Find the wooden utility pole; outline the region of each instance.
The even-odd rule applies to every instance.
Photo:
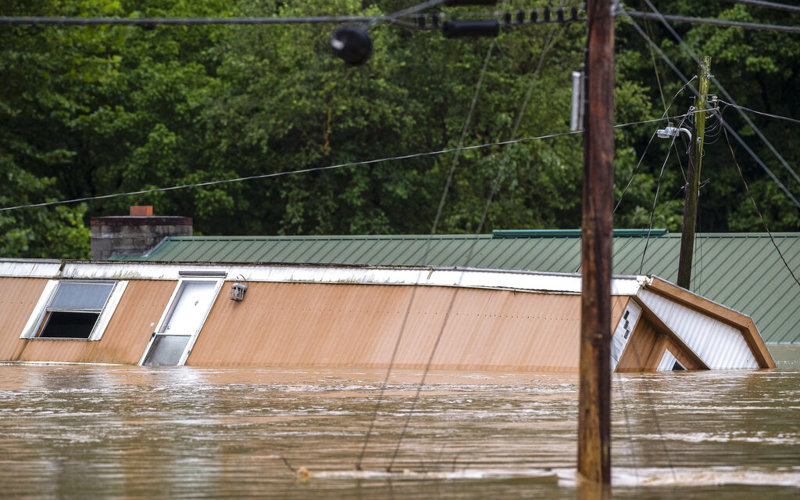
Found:
[[[610,0],[590,0],[587,5],[587,58],[586,105],[584,133],[584,171],[582,213],[582,295],[581,318],[579,417],[578,428],[578,478],[603,485],[610,485],[610,398],[611,282],[613,222],[612,218],[614,145],[613,140],[614,103],[614,20]]]
[[[693,254],[697,217],[699,184],[700,179],[705,131],[705,111],[700,111],[694,115],[695,125],[695,130],[690,149],[689,161],[685,191],[685,203],[677,282],[678,286],[688,289],[690,288]],[[707,98],[711,59],[708,55],[701,58],[698,70],[699,86],[699,96],[696,102],[696,110],[706,110],[707,106]]]

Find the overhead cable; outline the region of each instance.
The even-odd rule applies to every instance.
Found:
[[[800,27],[793,26],[753,23],[705,18],[700,18],[676,15],[663,14],[659,14],[636,11],[625,10],[624,13],[631,17],[653,20],[663,20],[682,23],[714,25],[724,27],[734,27],[752,30],[758,30],[775,31],[800,34]]]
[[[499,20],[498,24],[507,27],[512,27],[543,24],[562,24],[586,21],[585,17],[578,14],[584,10],[584,4],[578,6],[553,8],[545,7],[540,9],[495,11],[491,13],[476,13],[471,17],[481,16],[490,16]],[[413,18],[416,23],[416,29],[422,29],[435,30],[443,27],[447,19],[451,17],[444,13],[431,13],[418,15]]]
[[[381,22],[399,24],[410,28],[437,29],[442,27],[446,14],[440,13],[420,15],[422,11],[445,4],[447,0],[429,0],[414,6],[382,16],[311,16],[289,17],[151,17],[147,18],[127,17],[73,17],[51,16],[0,16],[0,25],[49,25],[72,26],[107,25],[140,26],[149,27],[158,25],[173,26],[218,25],[275,25],[298,24],[340,24],[347,23],[372,25]],[[506,26],[512,26],[547,23],[565,23],[586,20],[578,17],[578,12],[584,9],[584,4],[569,8],[553,8],[545,7],[540,9],[493,12],[495,18],[501,19]],[[416,25],[401,21],[401,19],[414,20]]]
[[[382,18],[375,18],[370,24],[379,20],[384,20],[388,21],[399,18],[412,15],[432,7],[437,6],[446,2],[446,0],[430,0],[420,4],[404,9],[388,15]]]
[[[621,204],[637,173],[645,157],[647,152],[657,133],[657,129],[653,131],[653,132],[644,150],[631,174],[629,181],[623,190],[617,203],[611,214],[615,213]],[[673,96],[668,106],[667,105],[661,118],[664,119],[669,110],[677,98],[691,83],[696,78],[696,76],[684,84]]]
[[[735,156],[734,151],[726,132],[725,137],[735,165],[745,188],[747,194],[755,210],[761,221],[763,226],[769,237],[772,244],[779,256],[785,267],[789,272],[794,281],[800,286],[800,282],[778,246],[772,234],[767,225],[766,221],[753,196],[745,179],[741,168]]]
[[[329,23],[340,24],[344,23],[365,24],[372,24],[376,22],[393,22],[396,18],[410,15],[441,4],[447,0],[429,0],[422,3],[385,16],[313,16],[291,17],[244,17],[178,18],[119,18],[97,17],[15,16],[0,16],[0,24],[22,25],[26,24],[71,26],[106,25],[153,26],[157,25],[178,26],[201,25],[270,25],[293,24],[318,24]]]
[[[672,136],[671,141],[663,162],[658,179],[649,221],[647,234],[641,260],[638,274],[642,274],[643,267],[653,225],[656,208],[661,186],[663,175],[675,141],[678,136]],[[685,116],[677,126],[677,128],[681,128],[686,118]]]
[[[471,124],[472,117],[478,101],[484,78],[497,40],[493,40],[488,49],[478,78],[469,110],[459,138],[458,146],[453,158],[449,172],[437,210],[430,234],[436,234],[438,223],[440,219],[447,196],[450,190],[450,188],[468,130]]]
[[[777,115],[756,110],[721,100],[718,101],[728,106],[730,106],[740,110],[746,111],[752,113],[771,118],[778,119],[800,124],[800,119]]]
[[[246,17],[202,18],[131,18],[87,17],[44,17],[22,16],[0,16],[0,24],[15,25],[49,25],[72,26],[105,25],[152,26],[159,25],[178,26],[201,25],[269,25],[292,24],[354,23],[369,23],[381,18],[358,16],[327,16],[305,17]]]
[[[737,110],[741,118],[745,121],[779,161],[798,183],[800,183],[800,177],[777,150],[756,125],[743,110]],[[666,20],[661,19],[662,23],[679,42],[681,47],[692,57],[696,64],[700,64],[699,58],[695,52],[685,42],[682,38]],[[709,75],[710,79],[730,103],[737,104],[733,98],[714,75]],[[650,0],[644,0],[655,14],[660,15],[659,11],[655,7]],[[730,129],[739,143],[744,143],[739,134]],[[760,157],[757,161],[761,162]]]
[[[760,0],[723,0],[730,2],[740,4],[766,8],[791,12],[800,13],[800,7],[796,6],[779,3]]]
[[[800,208],[800,203],[788,189],[744,141],[738,133],[724,120],[723,125],[734,137],[753,159],[773,180],[786,195]],[[631,20],[632,25],[644,40],[651,45],[666,63],[679,77],[684,82],[690,81],[675,65],[672,61],[660,48],[642,29],[632,18]],[[772,145],[743,111],[739,110],[740,114],[790,173],[797,178],[797,174],[793,170]],[[697,61],[697,57],[666,21],[663,21],[668,28],[681,43],[682,47]],[[712,80],[729,100],[733,100],[718,80],[712,76]],[[697,95],[699,95],[696,88],[690,86],[693,92]],[[648,4],[652,5],[649,0],[645,0]]]
[[[412,291],[392,353],[373,411],[363,445],[355,466],[356,470],[362,470],[363,460],[371,438],[377,418],[394,365],[397,354],[406,330],[407,322],[416,297],[418,287],[414,286]],[[483,81],[496,41],[492,41],[486,54],[483,66],[478,79],[471,104],[458,144],[458,150],[455,154],[444,190],[432,227],[431,234],[435,234],[445,201],[463,145],[467,131],[471,122]],[[390,470],[393,465],[408,424],[408,419],[397,444],[394,455],[388,467]],[[425,255],[422,260],[424,264],[427,260],[427,255],[430,248],[430,239],[425,245]],[[417,285],[422,276],[418,273]],[[413,401],[412,408],[416,405],[416,400]],[[421,383],[417,393],[421,390]],[[423,384],[426,377],[423,375]]]
[[[536,137],[516,139],[455,148],[451,148],[430,152],[423,152],[384,158],[344,163],[333,165],[242,177],[217,180],[166,187],[147,189],[121,193],[115,193],[70,199],[5,207],[0,207],[0,212],[10,211],[27,208],[33,208],[53,206],[128,196],[133,196],[170,191],[263,179],[330,170],[354,166],[369,165],[390,161],[395,161],[439,155],[455,152],[461,150],[474,150],[498,146],[505,146],[510,144],[521,143],[579,134],[583,131],[571,131],[544,135]],[[684,115],[639,121],[616,125],[615,128],[620,128],[680,118]]]

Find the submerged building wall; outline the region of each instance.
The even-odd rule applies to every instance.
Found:
[[[398,345],[394,366],[401,368],[421,368],[427,365],[441,332],[431,366],[437,369],[462,369],[574,372],[578,369],[580,318],[580,296],[461,288],[283,283],[250,283],[244,302],[235,302],[220,294],[186,364],[204,366],[346,366],[380,367],[389,366],[394,348]],[[628,297],[614,297],[614,322],[618,321]]]

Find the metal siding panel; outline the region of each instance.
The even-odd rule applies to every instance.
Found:
[[[502,369],[568,371],[577,371],[580,296],[430,287],[413,287],[268,283],[251,283],[244,301],[237,304],[227,299],[225,284],[186,364],[209,366],[237,365],[242,366],[286,365],[303,366],[387,366],[412,296],[413,301],[396,359],[396,367],[420,368],[426,364],[440,329],[445,327],[433,364],[436,369]],[[445,323],[446,313],[455,292],[455,299],[449,320]]]
[[[472,242],[463,240],[444,241],[438,240],[433,248],[428,258],[431,262],[441,262],[445,266],[472,266],[470,251],[473,247]]]
[[[207,242],[203,240],[191,241],[189,246],[188,244],[185,249],[178,248],[174,260],[179,261],[199,261]]]
[[[641,290],[637,296],[711,369],[757,368],[759,367],[740,331],[723,323],[646,290]],[[737,348],[744,345],[744,351]]]
[[[710,292],[716,296],[718,301],[727,303],[728,294],[736,290],[726,290],[725,282],[729,280],[726,274],[726,268],[730,270],[731,258],[738,254],[738,250],[731,251],[730,244],[737,244],[735,240],[729,238],[725,239],[721,238],[706,237],[697,239],[699,247],[704,250],[699,258],[695,258],[695,267],[699,267],[699,278],[693,277],[692,289],[700,293],[706,294]]]
[[[519,263],[521,259],[521,255],[525,253],[525,249],[527,241],[514,239],[503,239],[493,241],[488,244],[485,259],[478,264],[482,267],[501,269],[507,269],[520,268]]]
[[[16,359],[28,341],[19,338],[43,291],[48,281],[47,279],[22,278],[2,278],[0,282],[0,360],[7,361],[12,361]]]
[[[222,244],[219,240],[212,240],[207,242],[203,251],[199,256],[198,260],[206,262],[216,259],[219,254],[226,248],[230,246]]]
[[[47,362],[122,363],[135,364],[139,359],[149,339],[153,328],[150,324],[157,322],[175,285],[172,281],[130,281],[100,341],[72,340],[29,340],[18,359],[22,361],[37,362]]]
[[[640,316],[640,318],[621,356],[617,366],[617,372],[643,371],[651,368],[647,363],[657,345],[658,335],[651,323]]]
[[[136,364],[142,355],[153,331],[161,316],[176,285],[176,281],[130,281],[101,340],[89,343],[78,362],[95,362]]]
[[[505,253],[510,259],[515,251],[512,244],[497,245],[492,242],[485,242],[474,238],[470,243],[470,248],[467,254],[471,254],[470,267],[481,268],[490,268],[503,269],[507,267],[502,264],[500,257],[502,253],[497,249],[501,246],[509,250]]]
[[[286,242],[287,246],[285,250],[287,253],[285,258],[292,262],[306,262],[310,263],[319,261],[317,254],[324,252],[325,241],[309,240],[311,241],[287,240]]]
[[[82,354],[92,341],[82,340],[62,340],[48,339],[46,340],[30,340],[22,352],[18,359],[19,361],[32,362],[51,362],[62,363],[77,362],[82,358]]]
[[[347,263],[352,248],[350,248],[354,242],[329,240],[325,242],[324,251],[324,256],[321,260],[325,263],[333,263],[342,264]]]

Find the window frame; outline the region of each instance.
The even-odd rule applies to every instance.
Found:
[[[100,341],[127,286],[128,281],[102,280],[82,280],[62,279],[60,280],[49,280],[41,294],[20,336],[21,339],[36,340],[90,341]],[[104,283],[113,285],[101,309],[78,309],[50,308],[56,296],[61,283],[78,284],[82,283],[91,284]],[[40,336],[45,327],[51,312],[97,313],[98,316],[88,337],[44,337]]]

